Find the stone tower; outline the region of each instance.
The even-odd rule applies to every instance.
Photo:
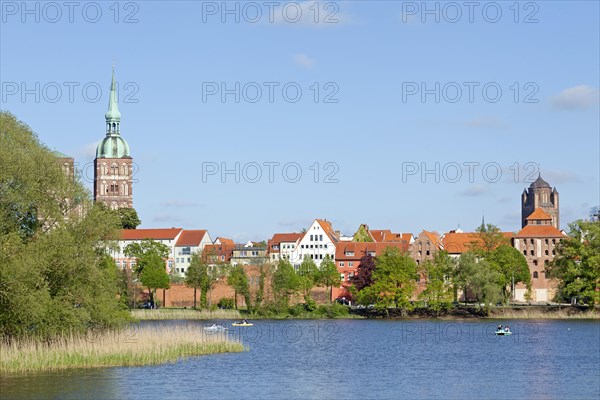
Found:
[[[522,193],[522,227],[527,226],[527,217],[532,214],[536,208],[540,208],[547,212],[552,218],[551,225],[560,230],[559,219],[559,194],[556,189],[551,187],[547,182],[542,179],[540,174],[536,180],[532,182],[528,189]]]
[[[121,115],[118,109],[114,69],[113,68],[108,110],[105,115],[106,123],[106,136],[98,145],[94,162],[94,201],[103,203],[112,209],[133,207],[132,184],[132,160],[127,142],[120,136],[120,121]]]

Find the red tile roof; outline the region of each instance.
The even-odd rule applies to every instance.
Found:
[[[176,246],[199,246],[202,240],[206,233],[206,230],[183,230],[177,241]]]
[[[377,242],[379,243],[371,242],[340,242],[336,244],[335,261],[359,260],[369,252],[373,252],[377,255],[381,254],[385,248],[390,247],[397,248],[403,251],[407,251],[408,247],[408,242]],[[353,252],[354,256],[346,255],[347,252]]]
[[[176,238],[182,230],[182,228],[171,228],[169,229],[122,229],[120,235],[122,240],[143,240],[147,239],[160,240],[172,240]]]
[[[426,236],[431,242],[433,244],[439,249],[441,249],[443,245],[443,244],[439,236],[436,234],[432,232],[424,230],[423,232]]]
[[[303,234],[301,233],[277,233],[273,235],[273,236],[269,241],[273,243],[292,242],[296,242],[299,238],[303,236]]]
[[[533,238],[559,237],[562,238],[567,236],[552,225],[527,225],[520,231],[514,236],[517,238],[524,238],[522,237]]]
[[[318,219],[316,220],[320,225],[321,227],[334,243],[338,241],[338,239],[334,231],[330,222],[325,220]]]
[[[444,235],[442,241],[444,249],[445,250],[450,253],[463,253],[469,250],[475,244],[482,244],[481,238],[480,238],[478,233],[473,232],[465,233],[449,232]],[[512,238],[515,235],[511,232],[500,232],[508,239]]]
[[[222,237],[218,237],[217,240],[219,240],[221,244],[224,244],[230,246],[235,246],[235,242],[231,239],[226,238]]]
[[[544,210],[540,208],[536,208],[526,219],[527,220],[551,220],[552,218],[550,214],[549,214]]]
[[[394,233],[389,230],[368,230],[371,236],[375,242],[391,242],[410,241],[413,235],[409,233]]]

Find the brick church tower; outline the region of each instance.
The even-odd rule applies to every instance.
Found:
[[[559,219],[559,194],[556,189],[551,187],[546,181],[542,179],[540,174],[536,180],[532,182],[528,189],[522,193],[522,227],[527,226],[527,218],[533,213],[535,209],[540,208],[549,214],[552,218],[551,225],[560,230]]]
[[[118,109],[114,71],[113,67],[108,110],[105,115],[106,123],[106,136],[98,145],[94,162],[94,201],[103,203],[112,209],[133,208],[132,183],[132,159],[127,142],[120,136],[120,121],[121,115]]]

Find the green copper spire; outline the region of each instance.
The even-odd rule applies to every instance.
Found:
[[[107,123],[111,122],[119,123],[120,121],[121,115],[118,109],[118,105],[116,92],[115,75],[114,66],[113,66],[111,86],[110,88],[109,103],[108,110],[105,116]]]
[[[128,143],[120,136],[120,121],[121,115],[118,108],[115,79],[114,66],[113,67],[112,78],[109,99],[109,103],[108,110],[105,115],[106,123],[106,136],[98,145],[96,153],[96,158],[129,158],[130,156]]]

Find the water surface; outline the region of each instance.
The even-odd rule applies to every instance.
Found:
[[[249,348],[248,352],[195,357],[160,366],[113,368],[34,374],[1,379],[0,384],[0,397],[10,399],[48,398],[55,399],[231,399],[247,398],[270,399],[381,399],[398,398],[423,399],[600,399],[600,323],[596,321],[574,320],[516,322],[510,326],[514,334],[508,337],[497,337],[492,334],[497,324],[511,321],[463,321],[459,322],[355,320],[317,321],[254,321],[255,327],[234,329],[228,334],[243,341]],[[202,326],[213,322],[191,321],[161,321],[144,323],[166,325],[193,324],[202,335]]]

